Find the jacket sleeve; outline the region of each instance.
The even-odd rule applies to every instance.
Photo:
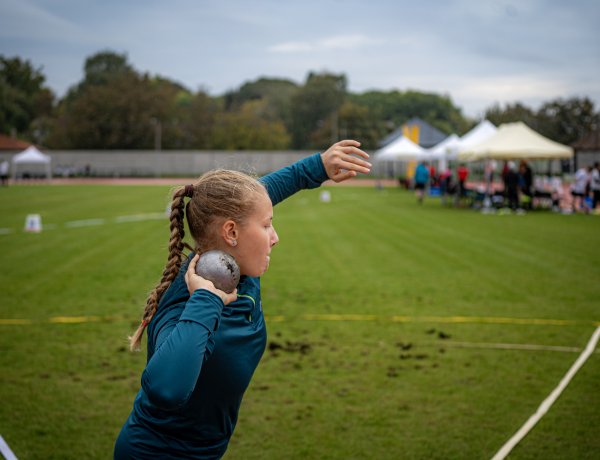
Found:
[[[319,187],[328,177],[319,153],[310,156],[263,177],[260,180],[266,188],[273,205],[277,204],[292,195],[301,190],[315,188]]]
[[[175,410],[185,405],[189,399],[196,385],[205,357],[210,353],[209,344],[212,335],[217,329],[224,305],[222,301],[216,294],[201,289],[194,292],[187,302],[182,314],[173,327],[161,330],[157,338],[156,349],[142,374],[142,387],[153,404],[164,410]]]

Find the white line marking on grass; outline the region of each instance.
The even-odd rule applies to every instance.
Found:
[[[123,216],[116,217],[114,221],[116,223],[137,222],[151,220],[167,220],[167,217],[165,213],[146,213],[148,214],[143,214]]]
[[[116,217],[110,222],[106,219],[100,218],[86,219],[66,222],[62,225],[66,228],[78,228],[102,225],[109,223],[114,223],[140,222],[152,220],[167,220],[168,218],[165,213],[147,213],[145,214],[129,215]],[[0,236],[9,235],[15,233],[14,228],[0,228]],[[58,224],[43,224],[43,230],[54,230],[58,228]]]
[[[92,226],[105,224],[106,220],[104,219],[89,219],[85,220],[81,220],[67,222],[63,225],[68,228],[74,228]]]
[[[535,414],[532,415],[513,437],[509,439],[491,460],[503,460],[512,450],[527,434],[535,425],[547,412],[589,357],[593,353],[600,338],[600,327],[598,327],[593,334],[585,349],[557,386],[547,398],[542,403],[538,408]]]
[[[465,348],[492,349],[515,350],[549,351],[566,352],[581,352],[581,348],[576,347],[558,346],[531,344],[500,343],[488,343],[447,341],[443,344],[450,347]],[[435,344],[439,346],[439,343]]]
[[[0,451],[6,460],[17,460],[17,458],[8,445],[1,435],[0,436]]]

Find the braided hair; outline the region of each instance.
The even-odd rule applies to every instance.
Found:
[[[144,330],[156,312],[161,298],[177,275],[185,258],[184,247],[192,251],[203,252],[217,246],[218,235],[217,230],[218,224],[230,219],[242,226],[254,210],[255,197],[257,193],[267,194],[266,189],[257,179],[240,172],[220,169],[207,172],[201,176],[196,183],[176,188],[173,193],[170,217],[170,234],[168,259],[159,282],[149,295],[147,299],[141,322],[134,334],[129,338],[131,350],[138,350],[140,345]],[[188,227],[195,243],[195,249],[184,241],[185,232],[184,217],[187,221]],[[186,206],[184,198],[190,198]]]

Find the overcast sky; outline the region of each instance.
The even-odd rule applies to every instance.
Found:
[[[535,109],[542,102],[557,98],[589,96],[600,110],[600,0],[408,0],[299,0],[0,0],[0,55],[26,58],[36,67],[41,67],[48,85],[60,96],[82,79],[84,59],[99,51],[108,49],[125,54],[136,70],[170,78],[193,90],[203,89],[216,96],[262,76],[287,78],[301,84],[309,71],[327,71],[346,74],[350,91],[410,89],[447,95],[467,116],[480,117],[491,104],[521,101]]]

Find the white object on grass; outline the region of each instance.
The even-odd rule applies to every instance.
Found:
[[[546,398],[538,408],[535,414],[531,416],[515,435],[507,441],[491,460],[503,460],[512,450],[527,434],[535,425],[547,412],[589,357],[594,351],[600,337],[600,325],[595,331],[586,347],[579,357],[550,395]]]
[[[17,458],[8,445],[1,435],[0,436],[0,452],[4,457],[7,460],[18,460]]]

